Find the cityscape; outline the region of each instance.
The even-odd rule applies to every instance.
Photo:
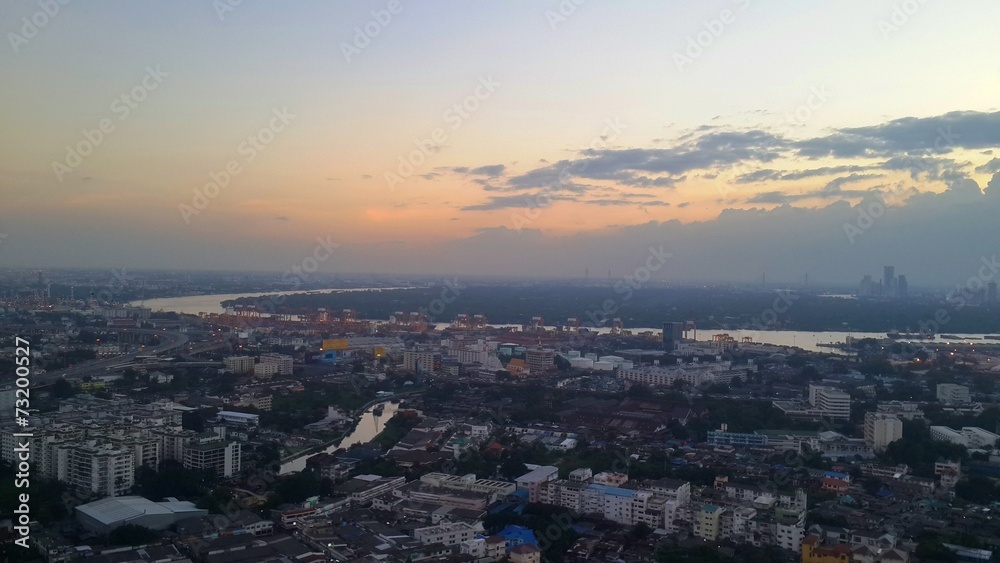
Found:
[[[0,556],[3,562],[173,563],[573,563],[945,563],[997,561],[1000,543],[1000,243],[1000,55],[989,48],[1000,6],[977,0],[953,7],[920,0],[769,5],[733,0],[703,3],[501,2],[411,4],[402,0],[122,3],[39,0],[12,5],[0,18],[8,43],[0,173]]]

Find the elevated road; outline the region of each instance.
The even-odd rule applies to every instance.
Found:
[[[174,332],[163,329],[115,328],[108,328],[104,332],[129,332],[137,334],[158,335],[161,342],[155,346],[148,346],[132,352],[108,358],[79,363],[63,370],[41,374],[33,376],[33,387],[40,387],[49,385],[61,378],[76,378],[106,374],[108,369],[133,362],[137,356],[158,355],[185,346],[189,340],[188,336],[179,332]]]

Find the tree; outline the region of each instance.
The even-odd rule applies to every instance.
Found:
[[[942,545],[944,542],[940,535],[935,532],[924,532],[918,538],[918,544],[914,554],[922,561],[941,563],[951,563],[959,560],[956,554]]]
[[[1000,490],[994,482],[988,478],[978,475],[971,475],[966,479],[964,479],[957,484],[955,488],[955,492],[956,496],[972,503],[981,504],[986,504],[995,501],[1000,500]]]
[[[55,381],[52,388],[52,396],[59,399],[72,397],[75,393],[74,387],[67,380],[60,378]]]
[[[561,355],[557,354],[554,359],[554,363],[558,370],[563,371],[569,370],[571,367],[571,363],[565,358]]]
[[[135,384],[138,376],[137,370],[130,368],[126,368],[123,372],[123,381],[125,384],[130,386]]]
[[[205,428],[205,418],[200,411],[194,410],[192,411],[184,411],[182,414],[182,428],[186,430],[192,430],[196,432],[204,432]]]
[[[528,472],[527,468],[523,462],[519,457],[512,456],[504,460],[500,468],[500,474],[509,479],[514,479]]]
[[[650,536],[654,531],[649,525],[644,522],[640,522],[632,527],[629,532],[630,537],[636,540],[643,540]]]

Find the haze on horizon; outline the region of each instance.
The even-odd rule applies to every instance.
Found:
[[[740,0],[701,2],[391,2],[387,0],[348,3],[179,0],[166,3],[123,4],[101,0],[62,4],[49,16],[38,3],[17,3],[1,15],[0,92],[0,268],[91,267],[282,271],[312,255],[321,241],[338,245],[319,270],[334,273],[364,272],[575,277],[633,272],[655,250],[672,254],[655,279],[736,281],[809,279],[819,284],[852,284],[890,263],[915,286],[962,283],[995,259],[1000,230],[1000,53],[994,47],[1000,4],[983,0],[961,3],[848,0],[837,4]]]

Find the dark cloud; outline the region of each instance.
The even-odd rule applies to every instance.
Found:
[[[837,197],[862,195],[867,194],[868,190],[858,190],[846,191],[841,188],[845,185],[865,180],[884,177],[882,174],[854,174],[836,178],[827,183],[825,186],[811,194],[815,197]]]
[[[770,169],[764,169],[740,175],[735,179],[735,183],[753,183],[767,181],[791,181],[804,179],[814,177],[828,176],[852,172],[859,172],[869,170],[873,167],[862,165],[843,165],[839,166],[815,168],[795,171],[781,171]]]
[[[493,165],[486,165],[474,168],[466,167],[456,167],[452,169],[454,172],[462,174],[483,175],[493,177],[498,176],[503,174],[506,168],[505,164],[497,164]]]
[[[905,172],[916,181],[941,181],[953,198],[961,194],[970,197],[983,193],[967,173],[972,164],[945,155],[957,149],[987,149],[1000,146],[1000,112],[959,111],[928,118],[906,117],[871,126],[835,129],[827,135],[797,140],[764,129],[730,130],[718,125],[704,125],[688,130],[673,141],[673,145],[650,148],[583,149],[573,157],[554,162],[543,161],[538,167],[507,177],[504,165],[453,168],[454,173],[485,176],[474,180],[488,192],[510,192],[511,196],[499,196],[466,209],[475,210],[521,207],[532,191],[542,189],[554,199],[599,205],[624,205],[618,202],[636,198],[607,192],[607,186],[590,186],[587,181],[606,182],[620,187],[673,189],[692,172],[709,179],[734,168],[742,172],[732,182],[740,184],[796,181],[833,176],[827,184],[816,190],[793,193],[770,189],[744,201],[753,204],[784,204],[805,200],[856,198],[872,194],[872,188],[846,190],[845,185],[881,177],[883,172]],[[803,159],[835,158],[856,160],[827,166],[784,170],[765,166],[773,161]],[[1000,172],[1000,157],[975,169],[982,174]],[[747,168],[759,168],[745,173]]]
[[[489,201],[479,204],[462,207],[461,211],[486,211],[515,208],[537,208],[548,207],[552,201],[572,201],[575,199],[569,196],[540,192],[539,193],[504,196],[497,196],[491,197]]]
[[[767,191],[756,195],[746,200],[747,203],[758,204],[786,204],[801,198],[801,195],[793,195],[778,191]]]
[[[849,174],[851,175],[835,178],[817,190],[801,193],[789,193],[778,191],[770,191],[757,194],[747,199],[746,203],[759,204],[787,204],[802,200],[813,199],[835,199],[863,197],[872,193],[872,189],[854,190],[843,190],[844,185],[881,177],[881,174]]]
[[[994,174],[1000,171],[1000,158],[993,158],[988,162],[975,168],[976,173],[987,173]]]
[[[843,128],[828,136],[800,141],[793,144],[800,156],[809,158],[832,157],[842,158],[895,156],[903,153],[920,154],[945,154],[955,149],[986,149],[1000,146],[1000,112],[955,111],[939,116],[923,118],[908,117],[893,120],[876,126]]]

